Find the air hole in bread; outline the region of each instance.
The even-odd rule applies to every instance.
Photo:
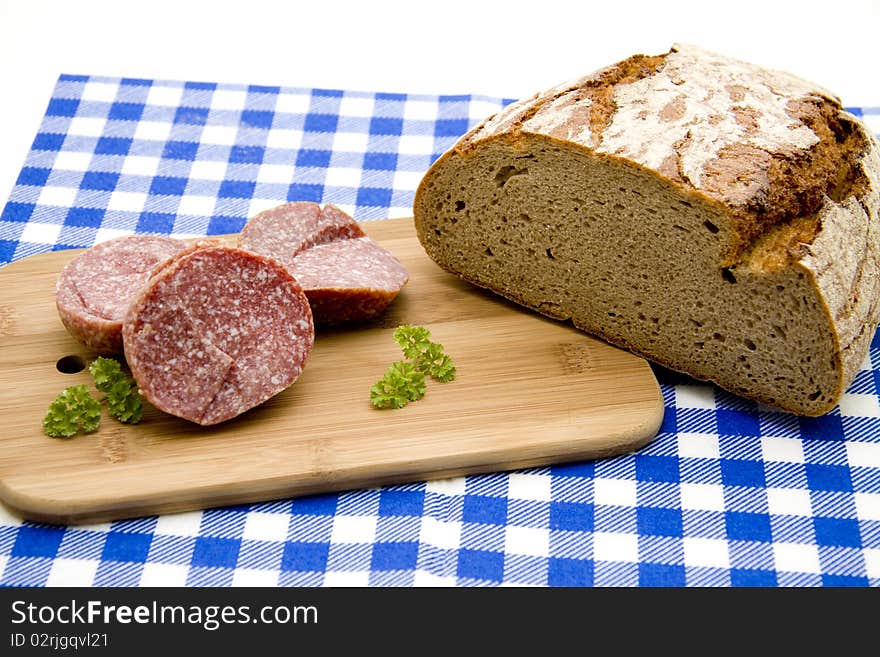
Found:
[[[736,278],[730,268],[725,267],[721,269],[722,276],[727,283],[736,284],[737,282]]]
[[[554,260],[556,259],[551,250],[551,248],[547,248],[546,250],[546,254],[547,256],[550,260]]]
[[[757,349],[756,344],[750,339],[745,339],[743,342],[744,344],[749,350],[754,351]]]
[[[710,220],[706,220],[702,223],[711,233],[715,234],[720,231],[719,227]],[[689,206],[691,205],[683,201],[681,202]]]
[[[520,175],[524,175],[528,173],[528,168],[518,168],[508,164],[507,166],[501,167],[494,177],[495,183],[497,187],[504,187],[511,177]]]
[[[460,211],[464,210],[466,206],[465,202],[461,200],[457,200],[455,203],[455,210],[460,212]]]
[[[485,255],[490,256],[494,256],[494,254],[491,248],[492,247],[487,246],[485,250]]]

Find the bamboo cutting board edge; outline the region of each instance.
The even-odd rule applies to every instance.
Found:
[[[97,436],[80,436],[68,441],[54,441],[43,436],[38,423],[49,401],[63,387],[90,379],[74,380],[55,371],[55,360],[68,353],[88,354],[64,333],[51,299],[57,272],[77,251],[46,253],[17,261],[0,270],[0,409],[20,400],[24,408],[3,412],[7,427],[0,441],[0,502],[27,519],[64,524],[92,522],[312,494],[598,458],[633,451],[647,444],[658,431],[665,411],[659,387],[647,362],[562,324],[527,311],[441,271],[421,250],[410,219],[365,222],[363,228],[402,260],[413,278],[384,316],[368,326],[318,333],[315,351],[298,383],[260,408],[208,432],[151,409],[143,425],[122,426],[105,416]],[[426,324],[457,361],[460,376],[450,384],[429,383],[426,398],[399,411],[374,411],[365,400],[365,391],[397,354],[389,332],[400,323]],[[354,390],[335,391],[328,380],[340,375]],[[504,351],[507,344],[521,351],[519,360]],[[191,464],[193,475],[184,481],[180,472]],[[343,364],[351,371],[335,374]],[[310,440],[307,429],[321,435]]]

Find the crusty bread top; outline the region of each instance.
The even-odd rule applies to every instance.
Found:
[[[795,244],[810,243],[820,229],[818,213],[826,197],[839,203],[852,196],[860,197],[870,186],[865,169],[878,166],[876,141],[829,91],[787,73],[769,70],[690,46],[676,45],[666,54],[654,56],[637,55],[612,66],[511,105],[473,130],[454,148],[464,152],[486,138],[516,139],[519,134],[539,134],[586,147],[596,153],[622,158],[646,168],[728,208],[733,219],[728,264],[742,261],[769,227],[799,218],[807,218],[775,239]],[[802,256],[796,249],[779,249],[774,252]]]

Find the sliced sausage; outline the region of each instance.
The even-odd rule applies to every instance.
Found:
[[[408,272],[393,255],[365,235],[354,219],[335,206],[328,204],[322,209],[315,203],[296,202],[286,204],[259,214],[248,221],[239,239],[241,248],[272,257],[286,266],[300,282],[311,304],[315,323],[328,325],[369,319],[381,313],[394,299],[408,280]]]
[[[341,240],[315,246],[304,251],[294,258],[290,270],[302,286],[311,306],[316,323],[328,325],[369,319],[382,313],[395,298],[408,280],[408,272],[392,254],[368,237]]]
[[[142,393],[153,405],[166,412],[203,425],[213,425],[232,418],[266,401],[296,381],[311,353],[314,337],[312,314],[302,288],[285,267],[273,259],[236,248],[206,245],[178,257],[151,278],[128,310],[122,330],[126,359]]]
[[[120,353],[123,347],[121,333],[122,321],[130,303],[146,283],[153,270],[169,258],[187,247],[186,242],[162,236],[128,236],[109,240],[89,248],[69,262],[63,269],[56,282],[56,308],[66,329],[75,339],[97,353],[109,354]]]
[[[293,258],[301,252],[313,246],[341,239],[363,237],[364,233],[355,220],[335,206],[328,204],[322,210],[318,204],[310,202],[291,202],[260,213],[248,220],[239,236],[238,244],[240,248],[273,257],[283,264],[290,265]]]

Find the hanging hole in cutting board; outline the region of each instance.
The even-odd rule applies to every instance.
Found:
[[[86,365],[85,360],[81,357],[77,355],[69,355],[59,359],[56,363],[56,369],[60,372],[66,374],[72,374],[80,372],[85,369]]]

